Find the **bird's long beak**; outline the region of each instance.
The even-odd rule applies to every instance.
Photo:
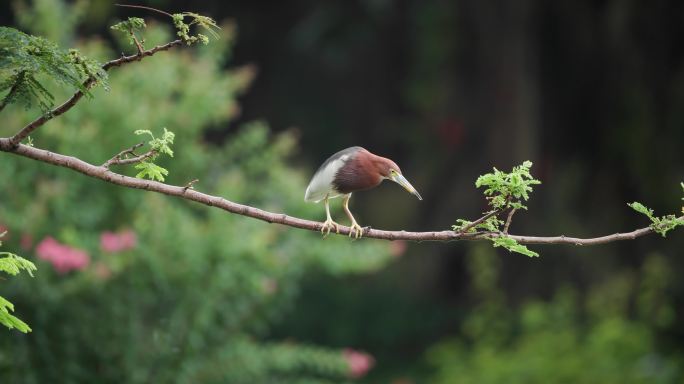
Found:
[[[410,193],[414,195],[420,200],[422,200],[421,196],[418,192],[411,184],[407,179],[400,174],[395,174],[394,176],[390,177],[390,179],[400,185]]]

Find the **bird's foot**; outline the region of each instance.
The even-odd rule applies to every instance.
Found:
[[[334,221],[330,218],[329,218],[324,221],[320,231],[323,235],[323,238],[326,238],[330,233],[332,228],[334,227],[337,234],[338,233],[339,235],[339,224]]]
[[[353,237],[352,236],[356,239],[357,239],[363,236],[363,233],[364,229],[354,220],[351,224],[350,226],[349,237]]]

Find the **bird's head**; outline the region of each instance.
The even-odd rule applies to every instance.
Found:
[[[416,196],[419,200],[423,200],[421,196],[418,192],[411,184],[402,174],[401,170],[396,163],[389,159],[381,158],[381,160],[378,168],[380,173],[383,178],[393,181],[401,186],[410,193]]]

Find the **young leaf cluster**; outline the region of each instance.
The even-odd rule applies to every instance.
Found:
[[[484,194],[492,210],[478,223],[462,219],[458,219],[452,229],[457,232],[477,233],[477,232],[497,234],[489,237],[495,247],[502,247],[514,252],[533,257],[539,256],[538,253],[532,251],[512,238],[508,237],[503,228],[506,223],[497,216],[506,210],[528,209],[522,202],[529,200],[529,195],[533,190],[533,185],[542,184],[539,180],[533,178],[530,173],[532,161],[525,161],[521,165],[514,167],[510,173],[504,172],[494,168],[492,172],[478,177],[475,184],[477,188],[485,187]]]
[[[138,42],[138,38],[136,34],[142,32],[146,27],[144,19],[135,17],[131,17],[124,21],[122,21],[110,27],[111,29],[122,32],[128,36],[129,43],[132,45],[136,45]]]
[[[658,217],[654,215],[654,211],[651,209],[638,202],[634,202],[626,204],[636,211],[645,215],[652,221],[650,226],[655,232],[660,234],[665,238],[667,233],[679,226],[684,226],[684,218],[679,218],[673,214]]]
[[[31,262],[19,256],[9,252],[0,252],[0,272],[4,272],[10,275],[14,276],[20,273],[21,270],[25,270],[33,278],[33,273],[36,269],[35,265]],[[18,330],[24,333],[30,332],[31,328],[25,323],[10,313],[14,311],[14,307],[12,303],[0,296],[0,323],[10,329],[16,328]],[[0,237],[4,236],[5,233],[1,233]]]
[[[161,137],[155,137],[153,133],[149,130],[137,130],[133,133],[137,135],[149,135],[151,139],[148,143],[151,147],[150,151],[151,155],[134,166],[140,171],[136,175],[137,178],[146,178],[162,182],[166,179],[163,177],[168,175],[168,170],[154,163],[154,160],[161,154],[165,154],[173,158],[173,152],[170,146],[174,142],[175,134],[165,128]]]
[[[526,161],[521,165],[514,167],[510,173],[507,173],[494,168],[494,172],[483,175],[477,179],[475,184],[477,188],[485,187],[484,193],[491,208],[496,210],[505,209],[509,207],[517,209],[528,209],[521,201],[529,200],[529,194],[533,189],[533,185],[541,184],[541,181],[533,178],[529,172],[532,165],[532,161]]]
[[[13,28],[5,27],[0,27],[0,94],[4,94],[0,102],[0,110],[10,103],[18,103],[28,109],[36,103],[43,113],[48,113],[54,104],[54,97],[41,81],[47,78],[61,85],[69,86],[81,91],[87,96],[91,96],[88,86],[83,83],[87,78],[93,78],[95,82],[106,86],[107,74],[96,61],[84,57],[76,50],[64,51],[55,44],[43,38],[26,34]]]
[[[197,25],[207,32],[213,37],[217,39],[219,36],[217,32],[220,28],[212,18],[194,13],[190,12],[185,12],[181,13],[177,13],[172,15],[174,25],[177,30],[177,34],[188,46],[199,41],[206,45],[209,41],[209,39],[206,35],[199,33],[195,35],[190,35],[190,27],[193,25]],[[189,24],[184,21],[187,16],[190,20]]]

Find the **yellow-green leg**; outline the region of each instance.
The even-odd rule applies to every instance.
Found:
[[[328,236],[330,232],[332,227],[334,227],[337,233],[339,234],[339,224],[332,220],[330,212],[328,198],[327,195],[324,201],[326,211],[326,215],[327,219],[326,220],[323,224],[321,228],[321,234],[322,232],[324,238]]]
[[[356,221],[349,209],[348,204],[351,197],[351,193],[344,197],[343,207],[351,222],[349,235],[351,238],[352,234],[357,239],[363,235],[363,229]]]

